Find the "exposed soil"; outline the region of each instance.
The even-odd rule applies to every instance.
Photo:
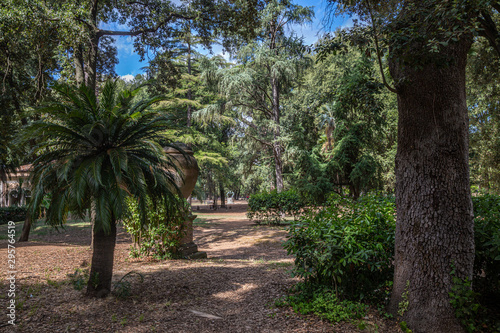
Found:
[[[158,261],[130,259],[127,252],[132,243],[127,234],[120,229],[115,253],[114,282],[130,271],[140,272],[144,278],[143,282],[136,276],[131,276],[130,296],[122,299],[115,296],[99,299],[86,298],[83,291],[75,290],[69,276],[79,268],[88,268],[91,256],[90,245],[90,228],[74,228],[60,233],[51,232],[27,243],[16,243],[16,273],[17,326],[7,325],[7,240],[0,240],[0,254],[2,269],[0,296],[3,310],[0,332],[194,332],[368,332],[399,332],[394,322],[383,320],[373,312],[363,319],[369,326],[363,331],[358,330],[355,324],[344,323],[333,325],[314,316],[303,316],[286,307],[275,307],[274,303],[298,280],[291,277],[290,270],[294,261],[280,245],[286,238],[286,232],[283,227],[258,226],[245,218],[246,205],[242,203],[231,205],[231,209],[208,210],[208,206],[193,203],[193,213],[200,217],[195,222],[194,237],[200,251],[207,251],[208,259]]]

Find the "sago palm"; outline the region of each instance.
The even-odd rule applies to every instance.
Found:
[[[64,222],[69,211],[79,213],[82,217],[90,207],[93,221],[93,251],[89,283],[87,287],[87,294],[100,297],[110,293],[117,222],[123,217],[127,210],[126,197],[135,197],[144,216],[148,196],[153,202],[164,203],[178,193],[171,170],[176,168],[165,155],[159,141],[169,126],[168,120],[148,108],[158,100],[152,99],[134,102],[134,92],[125,91],[118,94],[115,82],[108,81],[103,88],[100,99],[96,98],[95,93],[83,85],[79,88],[63,85],[54,88],[60,95],[59,100],[42,109],[43,119],[27,127],[27,137],[36,138],[40,143],[35,150],[35,159],[33,163],[31,213],[36,214],[45,194],[51,193],[51,201],[46,216],[48,224],[59,225]]]

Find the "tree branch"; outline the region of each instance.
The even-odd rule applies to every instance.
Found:
[[[177,13],[170,13],[166,18],[155,27],[147,29],[142,29],[134,31],[124,31],[102,30],[98,30],[97,35],[98,37],[107,36],[136,36],[145,33],[153,33],[157,31],[162,27],[168,23],[173,19],[177,19],[190,20],[196,18],[193,16],[187,16],[181,15]]]
[[[494,22],[491,17],[488,13],[482,12],[483,17],[479,17],[478,19],[483,29],[479,31],[479,35],[484,37],[488,40],[489,44],[493,47],[500,57],[500,47],[497,41],[499,36],[498,31]]]
[[[367,0],[367,5],[372,25],[374,38],[376,49],[377,57],[383,82],[384,86],[386,86],[388,90],[394,93],[397,93],[397,90],[393,87],[391,86],[387,83],[383,68],[382,62],[380,54],[380,50],[378,40],[376,27],[371,8],[369,0]]]
[[[247,134],[249,137],[264,145],[271,147],[273,147],[273,145],[272,144],[268,142],[258,138],[250,134]]]

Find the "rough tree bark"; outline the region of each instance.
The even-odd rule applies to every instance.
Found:
[[[103,229],[95,230],[93,234],[93,244],[92,248],[93,250],[91,267],[88,284],[87,285],[87,295],[93,297],[106,297],[111,291],[111,287],[113,268],[115,243],[116,241],[116,220],[111,220],[111,229],[109,233],[105,233]]]
[[[283,177],[282,154],[282,149],[280,141],[279,143],[280,135],[280,84],[278,79],[273,74],[271,78],[272,98],[272,119],[274,123],[273,136],[273,143],[272,143],[275,166],[276,186],[276,190],[280,193],[283,189]],[[277,23],[273,20],[271,22],[271,26],[270,30],[271,36],[270,49],[274,51],[277,56],[278,52],[276,44],[276,40],[278,32]]]
[[[219,182],[219,191],[221,199],[221,203],[220,207],[222,208],[226,208],[225,191],[224,186],[222,182]]]
[[[187,67],[189,78],[191,75],[191,44],[189,40],[187,43],[188,47],[187,54]],[[192,112],[190,103],[189,105],[188,103],[187,112],[187,123],[186,125],[188,128],[191,127]],[[187,98],[188,100],[192,100],[192,92],[190,88],[187,91]]]
[[[272,81],[273,107],[273,119],[275,128],[273,130],[273,152],[275,164],[276,184],[276,188],[279,193],[283,190],[283,177],[282,154],[282,149],[280,141],[279,143],[280,135],[280,121],[279,98],[279,83],[277,79],[273,78]]]
[[[29,240],[29,236],[32,224],[32,220],[31,215],[28,210],[22,229],[21,235],[18,241],[21,242],[26,242]]]
[[[83,49],[82,45],[79,45],[74,47],[74,57],[75,73],[75,77],[77,86],[80,86],[85,83],[84,61],[83,58]]]
[[[97,73],[98,53],[99,41],[100,37],[94,32],[92,32],[91,35],[89,48],[88,55],[88,66],[86,66],[86,70],[88,75],[87,80],[87,87],[96,92],[97,84]]]
[[[420,68],[402,63],[403,54],[393,53],[390,63],[391,74],[397,84],[398,98],[398,147],[396,159],[396,200],[397,214],[394,285],[389,310],[396,315],[399,309],[404,310],[403,319],[414,332],[464,332],[451,307],[448,293],[452,285],[451,269],[455,265],[457,277],[471,279],[474,257],[473,218],[469,178],[468,155],[468,118],[465,91],[465,69],[468,51],[473,38],[463,37],[460,41],[443,48],[438,55],[432,55],[428,58],[439,56],[446,60],[445,64],[438,65],[432,61],[425,62]],[[402,294],[407,292],[408,308],[402,307]],[[418,54],[415,43],[413,51]],[[403,51],[411,54],[412,49]]]

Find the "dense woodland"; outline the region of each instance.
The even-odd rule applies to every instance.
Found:
[[[22,165],[34,164],[33,194],[26,223],[46,204],[48,224],[61,225],[68,211],[84,214],[93,210],[94,253],[90,277],[100,271],[101,284],[88,283],[87,293],[96,296],[107,294],[111,281],[116,225],[128,212],[126,198],[134,197],[142,220],[153,203],[178,212],[177,190],[165,170],[172,165],[162,154],[162,147],[182,142],[192,147],[201,171],[193,196],[225,207],[229,195],[268,202],[283,193],[282,201],[301,201],[297,211],[312,210],[291,227],[287,250],[296,257],[296,274],[318,288],[333,287],[340,304],[367,299],[374,304],[387,297],[387,312],[403,323],[402,330],[417,332],[497,331],[499,305],[480,300],[484,321],[473,320],[455,308],[467,308],[469,299],[460,304],[478,275],[486,274],[486,285],[472,285],[474,292],[500,292],[499,196],[500,192],[500,62],[500,1],[369,0],[329,2],[325,25],[336,14],[353,16],[354,26],[324,34],[315,45],[306,45],[292,28],[312,22],[314,11],[287,0],[217,1],[199,0],[175,2],[159,0],[137,1],[27,1],[9,0],[0,4],[0,133],[0,177]],[[150,59],[144,73],[127,82],[116,74],[117,52],[113,36],[132,36],[137,54]],[[373,262],[332,252],[331,248],[348,241],[344,236],[348,225],[366,229],[359,216],[389,224],[372,226],[389,233],[362,234],[365,253],[377,253]],[[320,258],[306,250],[317,237],[332,247]],[[223,45],[231,60],[208,52],[215,42]],[[374,285],[352,286],[362,278],[371,279]],[[310,235],[313,226],[332,233]],[[389,291],[389,296],[371,295],[374,289]],[[101,28],[113,24],[127,28],[115,31]],[[308,265],[317,269],[316,275],[302,268]],[[300,305],[300,295],[289,301]],[[303,293],[317,296],[317,290]]]

